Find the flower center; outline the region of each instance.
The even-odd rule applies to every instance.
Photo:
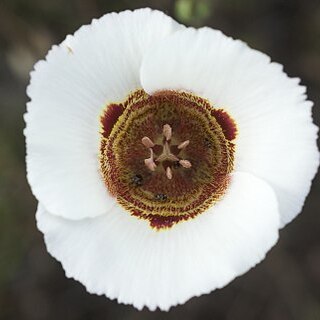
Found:
[[[227,188],[229,180],[229,174],[233,169],[234,147],[233,141],[236,135],[236,127],[234,122],[226,112],[220,109],[214,109],[206,100],[188,93],[172,91],[163,91],[150,96],[141,89],[132,93],[124,103],[108,105],[101,116],[102,132],[101,130],[100,163],[103,178],[110,193],[115,196],[120,204],[134,216],[148,220],[153,228],[159,229],[168,228],[179,222],[193,218],[207,209],[221,198]]]
[[[146,136],[142,138],[142,144],[150,150],[150,157],[144,160],[146,166],[149,170],[154,171],[158,168],[156,163],[162,164],[163,169],[167,178],[171,180],[172,178],[172,166],[178,167],[181,166],[184,168],[191,168],[191,164],[190,161],[183,159],[179,159],[178,155],[180,151],[184,149],[189,143],[191,141],[186,140],[177,145],[172,144],[171,147],[170,145],[172,136],[172,127],[168,124],[163,125],[163,140],[162,145],[155,145],[151,139]],[[155,158],[154,155],[155,154],[154,150],[157,150],[157,148],[162,147],[162,152],[159,156]],[[170,147],[175,150],[176,152],[176,156],[173,151],[171,151]]]

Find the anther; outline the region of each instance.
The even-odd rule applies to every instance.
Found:
[[[152,171],[155,171],[156,167],[157,167],[154,161],[153,156],[153,151],[150,147],[150,158],[144,160],[144,162],[148,169]]]
[[[142,143],[145,147],[150,148],[154,147],[154,145],[155,145],[149,137],[145,136],[146,137],[143,137],[141,141],[142,141]]]
[[[172,129],[170,125],[169,124],[165,124],[163,127],[163,134],[165,137],[168,142],[171,139],[172,135]]]
[[[192,165],[190,161],[186,160],[180,160],[179,162],[182,167],[187,168],[191,168]]]
[[[178,149],[183,149],[189,145],[190,141],[188,140],[187,140],[183,142],[178,145]]]
[[[166,175],[169,180],[173,179],[172,178],[172,171],[170,167],[167,167],[166,171]]]

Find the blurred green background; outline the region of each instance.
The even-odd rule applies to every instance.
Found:
[[[24,127],[23,116],[28,98],[25,93],[30,71],[37,60],[43,58],[52,44],[61,42],[67,34],[72,33],[82,25],[108,12],[149,6],[163,11],[185,24],[199,27],[205,25],[223,30],[227,35],[244,40],[251,46],[268,54],[272,59],[285,65],[285,71],[291,76],[302,77],[302,83],[308,87],[309,98],[315,102],[314,115],[316,124],[320,123],[319,101],[320,89],[320,0],[272,0],[266,1],[238,0],[155,0],[151,1],[137,0],[1,0],[0,5],[0,319],[47,320],[122,319],[180,319],[249,320],[253,319],[270,320],[320,320],[320,223],[319,178],[315,180],[302,214],[281,232],[280,241],[261,264],[224,288],[202,297],[192,299],[184,305],[173,308],[169,313],[143,311],[139,312],[129,306],[120,305],[103,297],[88,294],[82,285],[66,278],[60,265],[46,252],[41,233],[36,229],[34,216],[36,205],[25,178],[25,146],[22,131]]]

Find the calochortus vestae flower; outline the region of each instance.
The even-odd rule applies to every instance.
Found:
[[[319,163],[319,155],[316,144],[317,128],[312,122],[312,102],[306,100],[305,89],[297,78],[289,78],[283,71],[281,65],[270,61],[269,56],[250,48],[243,42],[228,37],[219,31],[208,28],[196,29],[184,27],[159,11],[139,10],[108,14],[79,29],[73,36],[69,36],[58,46],[53,46],[46,58],[35,65],[27,92],[30,98],[26,114],[27,176],[33,192],[39,203],[36,216],[38,228],[43,232],[48,251],[61,263],[67,275],[81,282],[90,293],[102,294],[140,309],[144,307],[166,310],[191,298],[224,286],[262,260],[278,239],[278,230],[292,220],[301,210]]]

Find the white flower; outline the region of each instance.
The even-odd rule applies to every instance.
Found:
[[[316,146],[317,128],[312,122],[310,101],[306,101],[305,89],[297,78],[289,78],[282,70],[282,66],[270,61],[269,57],[215,30],[186,28],[160,12],[147,9],[108,14],[83,27],[49,52],[45,60],[36,63],[27,92],[31,99],[25,114],[28,180],[39,204],[36,216],[39,229],[43,232],[48,252],[62,263],[67,276],[80,280],[90,293],[102,294],[140,309],[144,307],[166,310],[191,298],[224,286],[262,260],[269,249],[276,243],[279,229],[292,220],[301,210],[319,163],[319,154]]]

